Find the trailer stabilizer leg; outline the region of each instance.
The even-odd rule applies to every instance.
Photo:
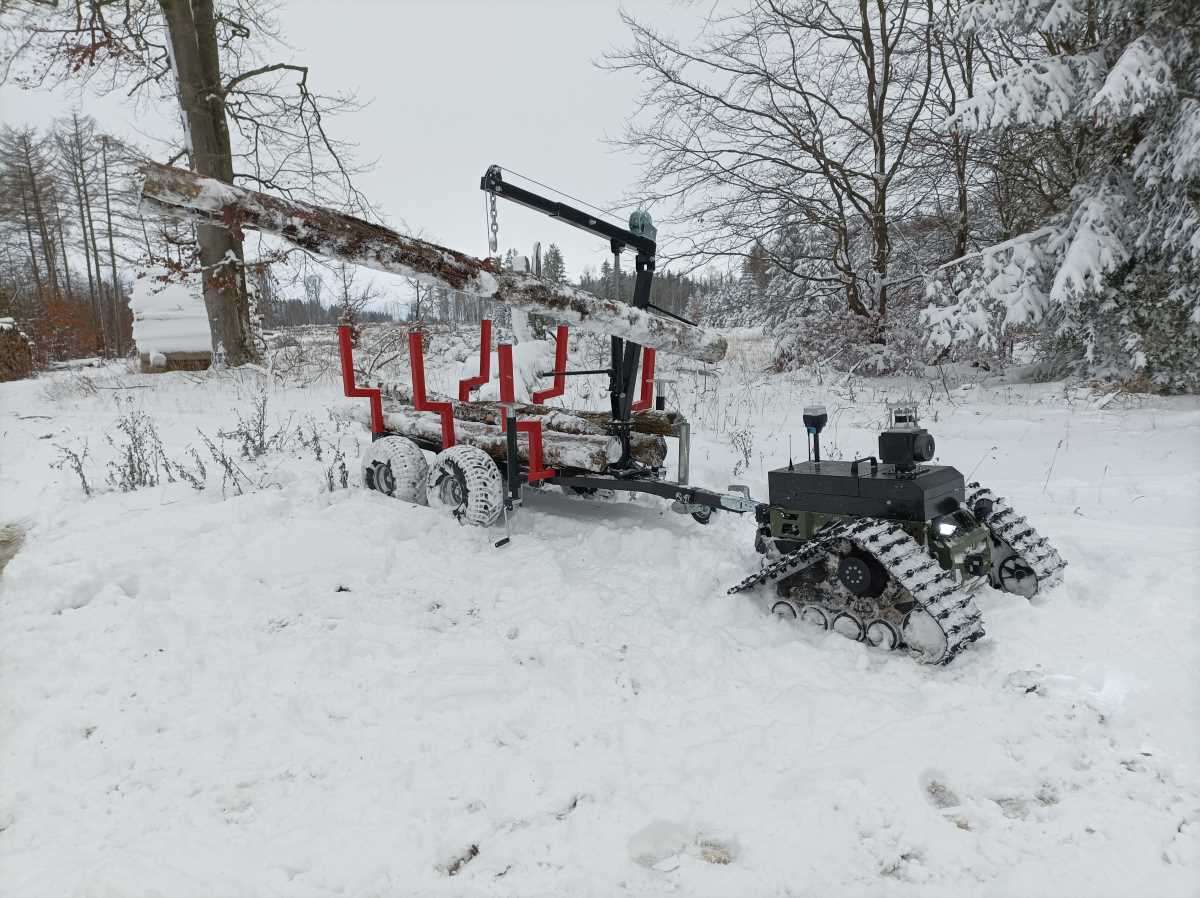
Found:
[[[494,548],[500,548],[508,545],[511,541],[511,528],[509,512],[509,506],[512,500],[506,499],[503,508],[503,515],[505,530],[505,536],[501,538],[494,543]]]

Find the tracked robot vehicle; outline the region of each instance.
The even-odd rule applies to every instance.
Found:
[[[753,514],[757,522],[756,547],[766,556],[760,570],[727,591],[774,588],[768,602],[776,614],[889,649],[906,649],[925,662],[944,665],[985,632],[972,596],[982,584],[1028,597],[1056,586],[1065,565],[1054,548],[1005,502],[949,466],[933,465],[934,439],[918,425],[914,409],[897,409],[879,439],[878,455],[849,461],[821,459],[820,438],[828,418],[822,406],[805,409],[808,460],[768,472],[768,501],[755,500],[746,486],[705,487],[689,483],[689,424],[678,411],[668,410],[654,370],[656,349],[705,363],[721,360],[727,347],[722,337],[652,302],[658,236],[648,213],[635,211],[627,227],[511,182],[500,166],[489,166],[479,184],[486,195],[490,257],[482,260],[325,209],[217,182],[180,169],[151,165],[145,168],[143,210],[225,227],[251,227],[341,259],[406,276],[421,276],[451,289],[547,317],[558,324],[551,387],[516,402],[511,344],[497,342],[499,402],[471,400],[471,393],[490,381],[491,321],[481,321],[479,375],[460,380],[458,401],[426,394],[422,335],[416,329],[408,335],[411,385],[359,384],[350,326],[338,328],[344,394],[369,399],[368,422],[373,440],[362,459],[364,486],[393,498],[439,505],[462,523],[490,526],[521,508],[523,488],[551,485],[583,496],[605,491],[656,496],[703,524],[716,512]],[[634,251],[634,286],[629,304],[616,291],[608,300],[499,265],[496,199],[503,198],[608,241],[617,273],[623,250]],[[544,406],[546,399],[564,396],[566,377],[608,375],[609,410],[600,412]],[[568,370],[567,325],[610,337],[611,364],[595,370]],[[667,435],[677,440],[679,456],[670,477],[665,463]]]
[[[761,570],[728,590],[735,593],[765,585],[774,585],[773,611],[782,617],[826,629],[887,649],[906,648],[926,663],[943,664],[985,633],[973,597],[975,590],[985,584],[1030,598],[1059,584],[1065,564],[1056,550],[1004,501],[976,483],[965,484],[963,475],[954,467],[926,464],[934,457],[935,439],[918,424],[915,408],[893,409],[891,426],[879,435],[878,455],[845,461],[821,459],[820,435],[828,420],[824,406],[805,407],[803,419],[808,436],[808,460],[768,472],[768,502],[758,506],[756,548],[767,557]]]

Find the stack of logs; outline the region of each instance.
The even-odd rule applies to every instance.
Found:
[[[566,410],[538,404],[519,404],[515,411],[520,420],[539,421],[543,429],[543,462],[548,467],[602,472],[607,468],[610,436],[606,428],[609,416],[606,412]],[[507,453],[506,439],[498,429],[505,409],[497,401],[454,402],[455,431],[458,441],[479,447],[502,463]],[[392,384],[377,384],[384,400],[384,424],[387,431],[421,441],[438,444],[441,440],[441,423],[438,414],[413,410],[411,392],[408,387]],[[677,412],[648,410],[631,414],[631,447],[635,458],[645,465],[660,466],[666,458],[665,436],[673,435],[676,427],[684,418]],[[365,403],[354,403],[351,415],[369,427],[370,415]],[[528,462],[527,444],[521,439],[519,449],[522,462]]]

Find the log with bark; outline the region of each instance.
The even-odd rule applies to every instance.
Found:
[[[714,331],[656,315],[615,300],[604,299],[565,284],[555,284],[528,274],[497,270],[493,262],[475,258],[327,208],[298,202],[234,186],[181,169],[149,163],[143,165],[142,213],[160,215],[225,226],[238,236],[244,227],[280,236],[302,248],[351,263],[403,276],[423,279],[588,331],[625,338],[653,348],[702,361],[719,361],[726,353],[726,340]]]
[[[550,468],[583,470],[599,473],[606,472],[608,461],[609,437],[603,434],[580,434],[549,430],[543,430],[543,461]],[[420,412],[404,405],[388,405],[384,411],[384,424],[387,431],[421,441],[441,444],[441,419],[434,412]],[[502,464],[507,456],[507,439],[496,426],[456,419],[455,432],[458,443],[476,446]],[[635,434],[631,445],[633,457],[643,464],[657,466],[662,464],[666,456],[666,442],[660,435]],[[364,402],[340,405],[337,415],[370,426],[370,413]],[[527,438],[522,434],[518,440],[518,451],[521,462],[528,462]]]

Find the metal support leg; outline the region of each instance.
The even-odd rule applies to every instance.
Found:
[[[510,516],[520,500],[520,480],[517,438],[517,421],[514,408],[510,405],[504,405],[503,410],[506,422],[506,441],[507,455],[505,464],[506,482],[505,496],[502,510],[505,528],[505,536],[495,542],[494,546],[499,549],[511,541]]]
[[[507,493],[506,506],[511,509],[520,501],[520,482],[517,419],[513,408],[508,406],[505,410],[506,422],[506,447],[507,451],[506,466]]]
[[[689,485],[690,449],[690,424],[685,420],[681,420],[675,426],[675,434],[679,440],[676,480],[679,484]]]

